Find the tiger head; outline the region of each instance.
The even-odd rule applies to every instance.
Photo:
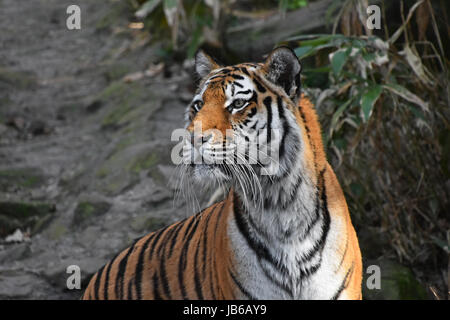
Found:
[[[235,188],[248,189],[287,175],[294,165],[297,154],[301,148],[302,141],[301,137],[305,132],[300,123],[297,107],[300,96],[300,80],[301,64],[293,51],[287,47],[279,47],[271,52],[264,63],[244,63],[225,67],[221,66],[212,58],[202,51],[197,52],[195,60],[195,68],[201,80],[195,95],[186,112],[187,129],[190,134],[190,140],[185,146],[183,154],[185,163],[189,163],[195,180],[208,181],[231,182]]]

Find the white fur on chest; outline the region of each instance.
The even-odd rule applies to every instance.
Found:
[[[231,242],[232,251],[235,256],[237,275],[244,288],[257,299],[330,299],[338,289],[342,282],[342,278],[335,275],[341,258],[337,245],[340,230],[342,230],[342,219],[331,217],[330,228],[327,235],[328,239],[321,253],[300,267],[298,262],[313,246],[316,238],[320,233],[321,223],[316,224],[311,231],[310,236],[302,241],[284,243],[276,242],[271,242],[271,251],[286,266],[288,275],[280,278],[273,265],[257,256],[238,229],[234,220],[230,220],[228,228],[229,238]],[[297,279],[301,278],[301,269],[317,263],[317,259],[322,259],[319,269],[312,275],[297,283]],[[290,293],[279,286],[280,282],[290,288]]]

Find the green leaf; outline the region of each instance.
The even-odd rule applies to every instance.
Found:
[[[331,40],[342,39],[349,39],[349,37],[347,37],[341,34],[310,34],[308,35],[300,35],[291,37],[286,39],[286,41],[302,41],[302,44],[307,44],[305,43],[306,41],[308,45],[312,45],[313,43],[320,44],[328,42]]]
[[[171,27],[174,26],[175,22],[178,12],[177,7],[178,3],[177,0],[164,0],[163,3],[164,11],[166,18],[167,22]]]
[[[311,46],[303,46],[295,49],[294,51],[299,59],[303,58],[311,52],[313,47]]]
[[[137,18],[144,18],[153,12],[156,7],[160,4],[161,0],[150,0],[146,2],[145,2],[135,14]]]
[[[352,98],[345,103],[341,105],[333,115],[331,121],[330,127],[333,129],[335,127],[338,120],[347,107],[349,106],[352,101]]]
[[[193,58],[195,54],[195,53],[200,46],[201,44],[204,40],[203,33],[201,28],[197,28],[194,32],[192,36],[192,38],[189,44],[187,51],[187,57],[189,58]]]
[[[374,61],[376,57],[377,56],[373,53],[363,53],[363,55],[362,56],[365,61],[370,62]]]
[[[378,99],[382,91],[382,87],[379,85],[375,85],[371,87],[370,87],[362,97],[361,100],[361,106],[363,111],[364,117],[364,121],[367,121],[371,115],[372,111],[374,105]]]
[[[177,7],[177,0],[164,0],[164,6],[168,9],[169,9]]]
[[[331,62],[333,72],[336,76],[339,75],[342,70],[342,69],[348,58],[350,52],[349,49],[344,50],[342,49],[335,52],[332,57]]]

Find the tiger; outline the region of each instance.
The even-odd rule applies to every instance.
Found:
[[[362,260],[356,232],[352,224],[344,194],[325,154],[318,117],[311,102],[301,89],[301,64],[294,51],[288,47],[282,46],[274,49],[261,63],[243,63],[230,66],[223,66],[201,49],[195,55],[195,70],[200,80],[195,95],[186,112],[186,128],[190,136],[188,157],[197,151],[193,141],[198,141],[207,155],[220,158],[227,146],[233,146],[229,141],[251,144],[259,138],[260,145],[270,146],[266,154],[278,154],[277,158],[271,157],[249,164],[249,157],[240,154],[241,163],[183,163],[192,180],[205,182],[216,181],[229,186],[223,200],[185,219],[142,237],[103,266],[91,279],[81,299],[251,299],[361,299]],[[201,125],[202,131],[194,130],[196,125]]]

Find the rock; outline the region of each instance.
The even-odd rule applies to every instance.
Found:
[[[17,230],[13,233],[7,236],[4,241],[7,243],[20,243],[25,241],[29,241],[29,236],[25,233],[24,233],[19,229],[15,229]]]
[[[151,214],[144,214],[138,216],[134,219],[132,220],[131,225],[132,229],[136,231],[137,232],[141,232],[145,231],[148,232],[152,232],[164,227],[168,225],[169,223],[167,219],[152,216]]]
[[[22,117],[18,116],[14,116],[14,117],[9,118],[6,123],[8,125],[18,130],[19,131],[23,131],[25,128],[27,124],[26,120]]]
[[[45,230],[45,234],[47,235],[49,239],[54,240],[59,240],[63,235],[67,234],[68,229],[67,228],[66,226],[62,224],[58,221],[56,221],[50,225],[49,228]]]
[[[127,65],[119,63],[113,63],[115,64],[110,65],[106,71],[105,70],[104,75],[107,81],[114,81],[120,79],[126,75],[130,71],[130,67]]]
[[[36,279],[33,275],[27,274],[19,274],[13,271],[7,272],[2,272],[0,279],[0,298],[18,299],[22,298],[29,297],[32,292],[33,287],[36,283]]]
[[[8,129],[8,127],[1,123],[0,124],[0,136],[2,136]]]
[[[24,168],[12,168],[0,170],[0,191],[7,191],[13,189],[21,188],[25,188],[29,189],[41,186],[45,181],[45,177],[41,169],[37,168],[29,167]]]
[[[164,146],[160,146],[155,143],[137,143],[128,147],[119,148],[110,155],[96,171],[95,176],[99,180],[94,185],[97,189],[102,191],[108,195],[117,195],[127,189],[130,189],[140,181],[141,172],[142,174],[155,167],[158,163],[165,155],[165,153],[169,153],[170,149]]]
[[[55,211],[55,205],[52,204],[42,203],[7,202],[0,202],[0,238],[10,234],[17,229],[21,229],[24,230],[28,228],[33,228],[42,217],[48,217],[53,215]]]
[[[425,289],[415,277],[410,269],[394,261],[386,259],[381,259],[377,260],[366,261],[364,264],[365,269],[371,265],[379,266],[381,273],[381,289],[367,289],[367,279],[371,275],[364,272],[363,286],[362,284],[363,292],[363,299],[372,300],[419,300],[428,299],[427,293]]]
[[[10,88],[26,90],[27,89],[32,89],[36,87],[37,81],[36,77],[33,73],[24,71],[15,71],[0,67],[0,89],[5,88]]]
[[[85,109],[87,113],[94,113],[98,111],[103,105],[103,102],[100,100],[95,100],[88,104]]]
[[[37,135],[49,134],[52,130],[44,121],[40,120],[35,120],[31,122],[31,123],[28,130],[29,132],[36,136]]]
[[[18,244],[14,244],[5,246],[4,250],[0,250],[0,264],[10,261],[17,261],[26,258],[31,255],[30,243],[20,243]]]
[[[72,222],[74,226],[85,226],[92,219],[104,214],[109,210],[111,206],[109,203],[103,201],[93,202],[87,201],[83,201],[78,203],[74,213],[73,222]]]

